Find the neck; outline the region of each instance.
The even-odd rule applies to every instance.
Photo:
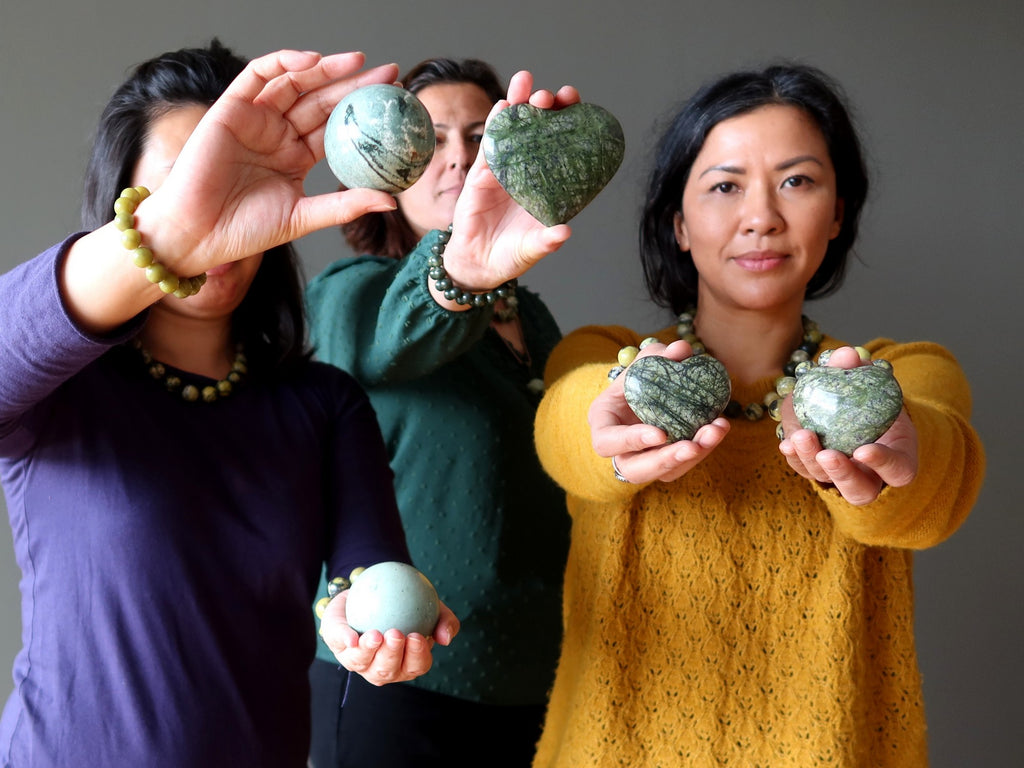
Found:
[[[139,336],[142,344],[155,359],[181,370],[220,380],[230,371],[235,352],[230,333],[230,320],[214,323],[208,321],[181,317],[168,318],[152,316]]]
[[[708,352],[721,361],[734,379],[741,383],[748,384],[767,377],[779,376],[783,367],[788,361],[793,350],[801,343],[803,336],[802,303],[771,312],[721,307],[709,303],[698,306],[694,331],[705,345]]]

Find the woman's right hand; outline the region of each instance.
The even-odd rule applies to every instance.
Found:
[[[697,430],[692,440],[685,440],[669,443],[665,434],[661,429],[640,422],[625,400],[623,388],[623,375],[619,375],[592,403],[588,413],[593,448],[598,455],[613,458],[620,476],[630,483],[643,484],[655,481],[670,482],[682,476],[699,463],[723,440],[730,427],[727,419],[720,417]],[[690,345],[684,341],[677,341],[667,346],[657,343],[647,344],[638,356],[660,355],[679,362],[693,354]]]
[[[455,207],[452,236],[446,248],[444,256],[446,270],[456,286],[472,292],[482,292],[496,288],[510,279],[519,277],[545,256],[557,250],[568,240],[572,230],[565,224],[546,227],[515,202],[501,186],[489,168],[481,150],[469,171],[463,190]],[[506,99],[496,103],[488,118],[488,123],[499,112],[511,104],[527,102],[540,109],[560,109],[579,102],[579,93],[573,86],[565,86],[556,93],[544,90],[532,91],[533,79],[531,72],[521,71],[512,77]]]

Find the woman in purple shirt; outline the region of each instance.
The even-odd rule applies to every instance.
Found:
[[[14,690],[0,718],[0,766],[149,766],[304,766],[310,721],[307,673],[315,648],[310,606],[323,565],[336,574],[384,560],[408,560],[383,441],[367,397],[347,373],[309,359],[293,240],[317,228],[338,225],[368,211],[395,208],[389,195],[364,189],[305,198],[302,179],[323,155],[323,129],[332,105],[357,86],[396,80],[393,65],[362,71],[363,56],[280,52],[246,63],[215,41],[207,48],[172,52],[140,65],[114,95],[102,117],[87,177],[83,210],[86,229],[0,277],[0,467],[21,572],[23,646],[14,663]],[[334,600],[324,618],[323,633],[341,663],[378,684],[412,679],[430,668],[432,642],[449,643],[459,623],[446,608],[431,638],[391,631],[356,634],[344,623],[343,601]]]

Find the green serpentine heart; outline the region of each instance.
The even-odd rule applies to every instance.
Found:
[[[512,104],[494,117],[485,130],[482,142],[486,160],[498,181],[514,200],[546,226],[566,223],[587,206],[613,177],[622,162],[625,143],[621,125],[608,111],[594,104],[578,103],[559,110],[542,110],[527,104]]]
[[[641,421],[664,430],[671,441],[690,440],[700,427],[713,421],[728,404],[731,393],[731,384],[727,371],[720,361],[703,353],[679,362],[657,356],[636,358],[624,372],[624,391],[626,402]]]
[[[823,366],[814,367],[799,376],[793,392],[793,406],[801,426],[816,433],[823,448],[838,450],[850,456],[858,446],[874,442],[887,431],[898,416],[903,406],[902,391],[890,368],[871,364],[851,369]]]

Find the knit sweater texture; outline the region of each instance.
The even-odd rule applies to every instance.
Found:
[[[536,440],[543,465],[567,492],[573,532],[564,596],[564,645],[535,768],[761,766],[919,768],[927,764],[925,718],[913,630],[912,551],[941,543],[965,521],[979,490],[984,470],[983,448],[968,422],[971,406],[969,387],[953,356],[933,343],[897,344],[884,338],[865,345],[876,357],[891,361],[919,440],[919,472],[909,487],[884,489],[874,503],[858,507],[847,503],[836,490],[796,476],[779,451],[773,421],[734,420],[724,442],[690,472],[674,482],[634,485],[614,480],[610,459],[598,457],[591,446],[585,411],[606,385],[619,348],[644,338],[622,327],[587,327],[569,335],[551,355],[546,375],[550,387],[536,417]],[[758,401],[773,383],[769,378],[743,387],[733,380],[733,397],[741,402]],[[674,326],[655,335],[667,343],[675,338]],[[825,338],[823,349],[842,345],[837,339]]]
[[[381,425],[394,474],[399,507],[414,564],[435,584],[440,596],[462,622],[460,632],[450,647],[435,646],[432,670],[408,684],[470,701],[504,705],[544,705],[553,678],[560,640],[561,581],[568,549],[569,522],[564,494],[541,468],[534,446],[532,424],[540,397],[529,390],[530,379],[540,379],[548,355],[561,336],[556,323],[537,295],[522,287],[517,290],[519,315],[529,354],[528,361],[518,361],[491,325],[492,308],[453,312],[440,307],[428,292],[426,261],[438,233],[432,232],[403,260],[369,256],[341,259],[312,281],[308,290],[312,339],[319,357],[350,372],[366,389]],[[317,657],[332,660],[322,642]]]

